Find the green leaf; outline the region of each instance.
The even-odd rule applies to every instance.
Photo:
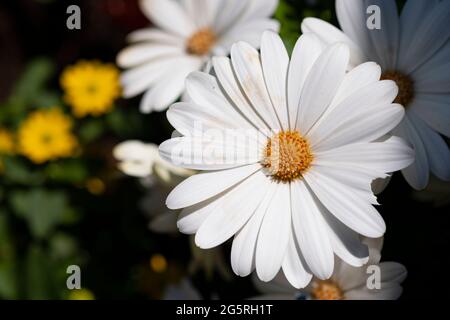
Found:
[[[27,299],[40,300],[50,299],[54,298],[52,292],[51,278],[52,274],[51,265],[49,260],[42,249],[36,245],[32,245],[28,251],[25,262],[25,277],[26,295]]]
[[[54,229],[57,225],[63,223],[65,214],[71,209],[68,204],[67,196],[63,193],[58,191],[49,191],[41,189],[33,189],[28,191],[16,191],[12,192],[10,199],[13,208],[18,216],[26,220],[33,235],[37,238],[46,238]]]
[[[87,179],[88,175],[87,169],[81,161],[77,160],[70,159],[68,160],[63,160],[56,162],[51,163],[46,167],[45,171],[48,178],[55,181],[62,182],[66,182],[74,184],[79,184],[83,182]]]
[[[11,238],[7,216],[5,212],[0,211],[0,297],[7,299],[18,299],[18,286],[17,275],[16,271],[17,269],[15,257],[15,249]]]
[[[45,176],[40,171],[36,172],[31,171],[24,161],[22,159],[15,157],[6,157],[5,155],[2,159],[4,169],[3,170],[3,174],[5,178],[8,182],[19,184],[30,185],[38,185],[44,182]]]
[[[101,120],[99,119],[92,119],[88,120],[83,122],[83,123],[80,127],[78,132],[79,134],[78,135],[81,141],[86,144],[91,142],[98,138],[102,134],[104,130],[104,126]]]
[[[34,100],[44,88],[46,84],[53,75],[54,73],[54,68],[53,64],[49,59],[45,58],[37,58],[29,63],[25,71],[22,75],[18,82],[14,91],[13,96],[20,97],[27,100],[23,101],[26,103]]]

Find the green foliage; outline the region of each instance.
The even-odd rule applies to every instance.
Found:
[[[20,158],[14,157],[7,157],[2,157],[3,171],[3,175],[5,182],[11,184],[11,183],[18,184],[28,185],[33,186],[42,184],[44,182],[45,178],[44,174],[40,171],[32,171],[24,160]]]
[[[280,31],[280,35],[284,42],[286,46],[289,53],[292,53],[294,47],[297,40],[300,35],[300,22],[299,17],[296,17],[294,8],[286,1],[282,0],[279,5],[275,14],[275,18],[280,22],[281,26]]]
[[[6,212],[0,211],[0,297],[3,297],[7,299],[16,299],[18,296],[18,289],[17,278],[15,273],[16,267],[15,250],[12,239],[10,234],[8,218]]]
[[[12,94],[8,100],[0,106],[0,124],[8,123],[14,126],[23,118],[28,110],[35,108],[50,107],[61,104],[61,99],[56,91],[49,91],[46,87],[48,82],[54,74],[54,65],[48,58],[36,58],[29,63],[14,88]]]
[[[10,197],[11,205],[17,215],[26,221],[33,236],[39,239],[45,238],[49,236],[56,226],[64,222],[68,215],[73,215],[73,209],[70,208],[66,194],[60,191],[50,191],[43,189],[37,188],[25,191],[13,191]]]

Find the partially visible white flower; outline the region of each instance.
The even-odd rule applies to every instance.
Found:
[[[266,283],[262,282],[255,277],[253,280],[256,286],[263,295],[255,297],[254,299],[300,300],[312,299],[313,300],[393,300],[397,299],[401,296],[402,290],[401,284],[407,276],[407,270],[403,265],[395,262],[380,262],[382,242],[382,238],[373,240],[365,239],[364,241],[369,247],[370,258],[368,264],[362,267],[356,268],[347,264],[341,260],[336,259],[336,268],[332,277],[328,280],[313,279],[307,288],[299,290],[293,289],[281,272],[272,282]],[[367,271],[369,266],[375,266],[379,267],[381,280],[380,289],[369,289],[367,284],[372,273]]]
[[[327,22],[314,18],[306,18],[302,24],[302,31],[315,33],[324,44],[343,42],[349,45],[351,51],[350,68],[355,67],[367,61],[375,61],[382,66],[382,78],[394,80],[400,89],[395,102],[402,104],[406,112],[404,119],[393,131],[394,135],[402,137],[413,146],[416,152],[416,158],[413,164],[402,170],[403,176],[412,187],[420,190],[428,185],[430,171],[439,178],[446,181],[450,181],[450,150],[440,134],[450,137],[450,44],[449,40],[450,36],[450,1],[425,0],[407,0],[399,18],[396,1],[386,0],[336,0],[336,12],[342,31]],[[369,5],[377,5],[380,9],[381,29],[369,29],[366,24],[369,16],[366,12]]]
[[[262,36],[261,53],[246,43],[240,42],[232,46],[231,58],[217,57],[213,59],[214,76],[199,72],[191,73],[185,82],[191,101],[174,104],[167,113],[169,121],[182,136],[168,140],[160,145],[161,157],[184,168],[204,171],[185,180],[172,191],[166,202],[170,209],[183,209],[177,225],[182,233],[195,234],[195,242],[200,248],[207,249],[215,247],[234,237],[231,254],[232,271],[241,276],[249,275],[254,269],[262,281],[271,281],[281,268],[294,287],[306,287],[313,274],[322,279],[328,279],[333,274],[335,254],[353,266],[363,266],[368,260],[367,246],[361,244],[358,234],[376,238],[385,233],[385,223],[373,205],[378,204],[371,190],[371,182],[376,178],[385,178],[387,173],[409,166],[414,158],[414,151],[396,136],[380,142],[374,142],[398,125],[404,115],[403,107],[392,103],[399,90],[393,81],[380,81],[380,67],[374,63],[367,63],[346,73],[350,50],[343,43],[323,48],[314,34],[300,36],[290,60],[280,36],[267,30]],[[227,132],[236,135],[232,140],[225,139]],[[204,131],[197,130],[200,124]]]
[[[184,92],[184,83],[186,76],[191,72],[208,68],[211,55],[228,55],[232,44],[240,40],[246,41],[258,48],[262,32],[266,30],[279,30],[279,22],[269,18],[273,15],[279,0],[140,0],[140,5],[143,12],[156,27],[137,30],[129,35],[128,39],[132,44],[120,52],[117,58],[117,63],[120,67],[129,69],[122,74],[121,79],[124,97],[133,97],[145,92],[140,105],[141,112],[161,111],[165,109]]]
[[[113,153],[114,157],[119,161],[118,168],[128,175],[141,178],[145,178],[150,176],[154,176],[160,179],[165,183],[169,184],[174,183],[172,179],[175,179],[175,184],[181,181],[177,178],[182,177],[186,178],[194,173],[193,171],[181,168],[173,165],[160,157],[157,145],[149,143],[144,143],[140,141],[130,140],[119,144],[114,148]]]
[[[143,211],[147,215],[150,220],[149,226],[150,230],[160,233],[177,233],[176,221],[178,213],[168,209],[165,205],[165,200],[173,187],[194,173],[193,171],[174,166],[161,158],[158,150],[158,146],[154,144],[144,143],[140,141],[126,141],[116,146],[113,152],[114,156],[119,161],[118,168],[128,175],[141,178],[141,182],[148,190],[146,195],[142,200],[140,204]]]

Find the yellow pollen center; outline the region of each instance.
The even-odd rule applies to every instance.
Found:
[[[344,296],[341,289],[333,281],[327,280],[320,280],[315,283],[312,292],[311,292],[314,299],[319,300],[340,300],[344,299]]]
[[[216,42],[216,36],[214,32],[208,28],[205,28],[198,31],[191,36],[188,40],[186,45],[186,49],[189,54],[198,55],[203,55],[207,54]]]
[[[386,71],[381,75],[381,80],[390,80],[395,81],[399,89],[398,95],[394,101],[394,103],[398,103],[406,107],[407,107],[414,97],[414,83],[412,79],[408,76],[401,73],[397,71]]]
[[[273,178],[278,181],[288,182],[301,177],[304,172],[309,168],[313,160],[313,155],[308,141],[300,135],[299,131],[283,131],[268,140],[263,157],[262,164]]]

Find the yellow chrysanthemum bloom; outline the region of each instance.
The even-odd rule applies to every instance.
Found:
[[[75,136],[71,133],[72,123],[70,117],[64,115],[60,109],[56,108],[51,109],[35,111],[28,116],[21,125],[18,132],[18,141],[20,153],[27,157],[35,163],[39,164],[59,158],[72,156],[78,144]]]
[[[0,128],[0,155],[11,154],[15,153],[14,152],[14,138],[12,133],[8,130],[4,128]]]
[[[111,64],[104,64],[98,61],[81,61],[76,64],[65,69],[61,76],[60,82],[65,94],[64,98],[66,103],[72,107],[73,114],[77,117],[83,117],[88,115],[97,116],[104,114],[110,111],[113,107],[114,100],[119,97],[121,93],[118,68]]]

